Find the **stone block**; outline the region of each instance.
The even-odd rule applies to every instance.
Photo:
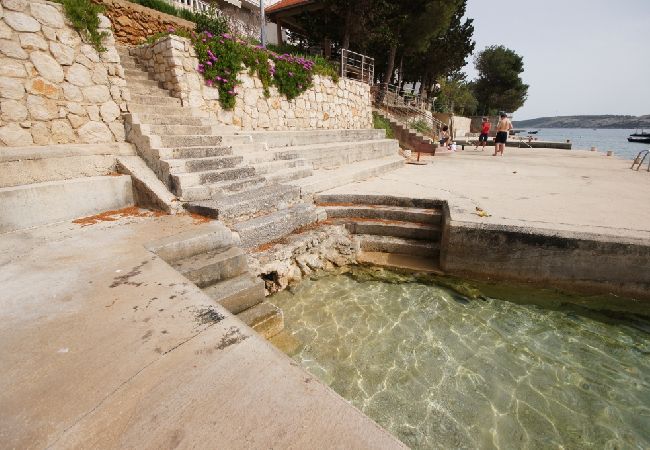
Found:
[[[40,31],[41,27],[40,23],[37,20],[30,16],[21,12],[11,11],[6,11],[3,18],[6,24],[14,30],[18,32],[36,32]]]
[[[78,33],[72,29],[65,27],[57,31],[57,36],[60,42],[65,45],[71,47],[75,48],[81,44],[81,39]]]
[[[59,116],[59,109],[56,101],[44,98],[44,97],[32,95],[28,95],[27,102],[27,108],[32,119],[45,121],[54,119]]]
[[[68,114],[67,118],[74,129],[76,129],[82,126],[86,123],[88,122],[88,118],[80,116],[76,114]]]
[[[35,122],[31,128],[31,132],[33,139],[34,143],[38,145],[46,145],[50,143],[50,131],[47,123],[43,122]]]
[[[74,131],[70,124],[67,120],[56,120],[51,123],[51,138],[52,142],[59,144],[71,143],[76,140],[76,136]]]
[[[29,50],[46,50],[48,47],[48,45],[44,38],[34,33],[19,33],[19,40],[22,48]]]
[[[0,105],[1,119],[6,122],[18,122],[26,120],[28,113],[25,105],[21,102],[14,100],[1,100]]]
[[[28,55],[23,49],[18,42],[12,40],[6,39],[0,39],[0,53],[11,58],[20,59],[24,60],[28,58]]]
[[[0,97],[10,99],[18,100],[23,98],[25,94],[25,89],[23,83],[20,79],[5,77],[0,77]]]
[[[62,65],[67,66],[71,65],[74,61],[75,52],[73,48],[64,45],[59,43],[54,42],[50,42],[49,48],[52,54],[58,63]]]
[[[52,6],[45,4],[32,2],[30,6],[31,10],[32,16],[42,24],[49,26],[53,28],[62,28],[64,25],[64,20],[63,16],[57,9]]]
[[[25,85],[26,89],[30,94],[41,95],[51,99],[57,99],[61,98],[62,94],[62,88],[58,84],[50,82],[40,77],[29,79]]]
[[[7,9],[9,10],[21,12],[23,11],[27,8],[28,2],[27,0],[2,0],[2,6]]]
[[[86,110],[89,117],[91,121],[100,121],[100,114],[99,107],[95,105],[91,105],[86,107]]]
[[[100,113],[103,121],[109,123],[115,121],[121,114],[120,108],[114,101],[110,100],[103,104],[100,108]]]
[[[82,87],[91,86],[95,83],[92,82],[91,72],[84,66],[78,63],[75,63],[67,70],[66,79],[73,85]]]
[[[9,27],[2,21],[0,21],[0,39],[11,39],[12,37],[13,30]]]
[[[30,54],[30,60],[42,77],[55,83],[61,83],[64,79],[64,73],[60,64],[50,55],[44,52],[39,51],[35,51]]]
[[[0,58],[0,76],[12,77],[17,78],[27,78],[27,73],[24,66],[24,63],[8,58]]]
[[[14,122],[0,128],[0,140],[4,145],[9,146],[25,146],[34,144],[32,136],[30,132],[22,128],[19,124]]]
[[[110,92],[107,86],[103,85],[95,85],[88,87],[82,88],[83,95],[87,102],[94,103],[102,103],[106,102],[111,99]]]
[[[87,123],[78,129],[79,139],[84,143],[105,143],[114,141],[113,135],[107,125],[103,123],[95,121],[92,121]]]

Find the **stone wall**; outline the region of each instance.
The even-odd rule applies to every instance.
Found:
[[[91,46],[85,43],[64,17],[61,5],[41,0],[2,0],[0,14],[0,146],[19,146],[76,143],[103,143],[125,140],[121,112],[126,110],[127,91],[123,72],[112,34],[103,42],[107,50],[100,54]],[[108,18],[101,16],[101,31],[111,32]]]
[[[357,81],[341,78],[337,84],[327,77],[314,76],[313,87],[290,102],[273,87],[269,98],[264,97],[261,81],[244,72],[240,74],[241,85],[237,88],[239,93],[235,108],[230,111],[223,110],[218,101],[218,90],[205,85],[202,75],[197,72],[198,62],[192,45],[188,40],[177,36],[167,36],[154,44],[140,46],[133,51],[147,67],[149,71],[171,91],[174,96],[182,99],[184,105],[202,108],[214,112],[222,123],[239,126],[249,130],[263,129],[276,130],[311,129],[360,129],[372,127],[372,118],[370,89],[368,85]]]
[[[145,42],[148,37],[158,33],[166,32],[171,28],[177,29],[182,27],[188,30],[192,30],[196,27],[194,23],[180,18],[159,12],[154,10],[131,2],[127,0],[92,0],[95,2],[101,4],[105,7],[105,13],[111,21],[113,25],[115,36],[118,42],[131,45],[137,45]]]

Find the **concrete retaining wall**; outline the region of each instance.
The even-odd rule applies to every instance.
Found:
[[[133,205],[133,198],[131,176],[100,176],[41,183],[14,187],[0,188],[0,233],[92,215],[105,211],[119,209]]]
[[[126,140],[121,112],[126,110],[127,91],[123,72],[108,19],[101,15],[100,31],[110,34],[104,41],[105,52],[99,53],[90,45],[86,44],[65,18],[60,4],[39,0],[2,1],[3,8],[0,12],[0,146],[18,146],[72,143],[103,143]]]
[[[372,128],[372,111],[369,85],[352,80],[341,78],[337,84],[327,77],[314,76],[313,88],[306,91],[296,99],[289,101],[273,87],[269,98],[264,97],[261,81],[243,71],[240,75],[241,85],[237,89],[239,94],[235,108],[231,111],[223,110],[218,101],[219,96],[217,89],[206,86],[202,76],[197,72],[198,62],[192,45],[189,40],[175,36],[168,36],[150,45],[144,45],[135,49],[135,54],[174,96],[182,99],[184,105],[204,109],[214,113],[223,124],[239,126],[247,130],[350,129]]]
[[[441,267],[449,274],[540,283],[566,288],[597,292],[608,292],[640,298],[650,299],[650,244],[609,240],[601,236],[552,232],[546,233],[513,227],[495,226],[483,226],[467,223],[456,223],[452,221],[447,227],[443,240],[443,251],[441,255]]]

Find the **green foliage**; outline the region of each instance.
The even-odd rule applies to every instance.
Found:
[[[462,115],[473,115],[476,111],[478,104],[473,92],[473,87],[472,83],[467,82],[463,74],[457,73],[440,81],[441,88],[437,96],[434,106],[435,111],[440,112],[445,112]]]
[[[386,137],[390,139],[394,139],[394,134],[390,123],[387,119],[375,112],[373,112],[373,127],[376,129],[384,129],[386,132]]]
[[[209,32],[194,35],[193,41],[200,64],[198,69],[203,75],[208,85],[216,87],[219,91],[219,99],[223,109],[232,109],[236,104],[237,87],[240,83],[237,77],[245,66],[251,76],[256,76],[261,80],[266,98],[270,95],[269,87],[273,85],[277,87],[278,91],[288,99],[292,100],[311,87],[316,64],[313,60],[304,57],[287,54],[278,54],[259,46],[251,46],[248,42],[227,33],[215,35]]]
[[[427,134],[431,133],[432,129],[432,128],[426,121],[422,119],[418,119],[418,120],[411,121],[409,124],[410,127],[423,134]]]
[[[483,114],[494,115],[501,111],[513,112],[520,108],[525,103],[529,86],[523,83],[520,74],[524,71],[523,58],[513,51],[503,46],[491,46],[482,51],[475,59],[475,65],[479,75],[474,85],[474,91],[479,104],[478,111]]]
[[[93,3],[89,0],[55,0],[63,5],[65,14],[75,28],[98,52],[102,52],[106,50],[102,45],[102,41],[109,33],[98,31],[100,21],[98,15],[103,12],[103,7]]]
[[[196,31],[200,33],[207,31],[215,35],[217,35],[229,32],[229,26],[226,18],[213,6],[206,12],[200,12],[196,13],[187,9],[177,8],[164,0],[130,0],[131,2],[177,17],[196,23]]]

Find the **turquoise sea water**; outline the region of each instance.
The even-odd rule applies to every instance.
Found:
[[[639,151],[646,149],[650,149],[650,144],[645,144],[631,143],[627,141],[628,136],[636,131],[627,129],[600,129],[596,130],[590,129],[539,129],[539,133],[535,136],[542,140],[559,141],[563,141],[570,139],[573,143],[573,149],[584,150],[589,150],[593,145],[601,151],[613,150],[616,157],[631,160],[637,155]],[[528,134],[520,132],[519,136],[524,136]],[[535,129],[527,129],[530,131]]]
[[[480,287],[482,299],[470,299],[437,284],[405,280],[398,283],[363,276],[331,275],[301,283],[293,292],[282,292],[270,300],[284,310],[287,330],[302,344],[292,357],[349,401],[412,448],[544,449],[549,448],[650,449],[650,306],[634,303],[629,310],[622,299],[567,296],[551,290],[513,290],[496,285]]]

